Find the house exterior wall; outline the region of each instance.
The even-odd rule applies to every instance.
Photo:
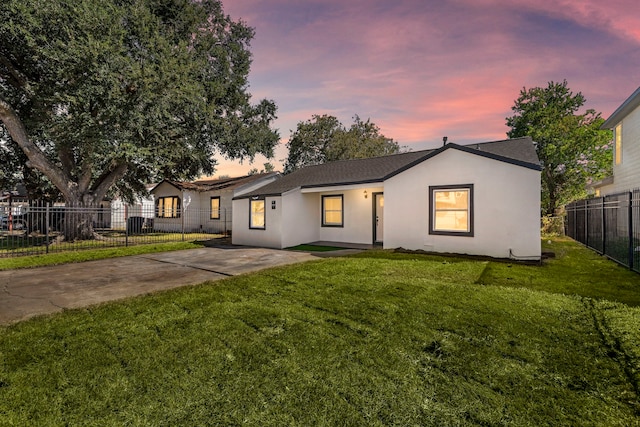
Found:
[[[282,196],[265,197],[265,229],[253,229],[249,228],[250,205],[250,199],[243,199],[233,200],[233,206],[232,215],[235,226],[232,235],[232,243],[236,245],[246,245],[276,248],[283,248],[282,241]],[[276,209],[272,209],[272,202],[276,201]]]
[[[283,232],[282,239],[282,247],[290,247],[320,240],[319,235],[320,213],[318,206],[320,205],[320,197],[318,193],[310,193],[304,194],[298,190],[287,193],[283,196],[281,205],[277,207],[282,211]]]
[[[283,248],[316,241],[325,241],[369,244],[373,243],[373,207],[372,196],[373,192],[382,192],[382,187],[367,188],[367,198],[364,197],[364,187],[352,190],[328,191],[303,193],[298,189],[277,197],[266,197],[266,223],[265,230],[257,230],[249,229],[249,199],[233,200],[233,220],[235,227],[232,236],[232,243],[242,245],[254,245],[278,248]],[[321,199],[323,195],[342,195],[344,204],[343,217],[343,227],[322,227],[322,204]],[[272,209],[272,200],[276,200],[276,209]]]
[[[360,188],[352,190],[322,192],[318,196],[329,195],[343,195],[344,210],[343,215],[343,227],[323,227],[321,223],[321,211],[322,207],[319,199],[317,206],[318,217],[315,226],[319,231],[317,240],[322,241],[364,244],[373,244],[373,211],[372,194],[375,192],[383,192],[382,186],[374,188]],[[365,189],[367,192],[367,198],[363,197]]]
[[[201,192],[197,193],[199,198],[199,203],[200,209],[196,212],[192,211],[192,214],[186,213],[193,220],[198,219],[198,224],[189,224],[200,226],[204,231],[211,232],[226,232],[232,230],[232,206],[233,190],[222,190],[220,191],[215,191]],[[220,197],[220,219],[211,219],[211,197]]]
[[[613,169],[614,183],[600,189],[600,194],[603,195],[613,194],[638,188],[640,188],[640,107],[636,107],[632,112],[622,119],[622,162],[616,166],[615,161],[615,151]]]
[[[232,206],[233,190],[227,190],[202,192],[185,190],[181,190],[168,183],[164,182],[155,188],[153,192],[155,198],[176,196],[180,198],[182,210],[180,218],[154,218],[154,229],[158,231],[171,232],[182,232],[184,226],[184,232],[204,232],[221,233],[230,231],[232,228],[232,217],[231,212]],[[211,219],[211,197],[220,197],[220,219]]]
[[[146,198],[137,199],[133,205],[129,205],[125,203],[119,198],[112,200],[110,204],[110,215],[104,217],[104,227],[108,226],[113,229],[122,230],[126,229],[126,217],[138,216],[148,218],[154,218],[155,214],[155,208],[153,195]],[[125,213],[125,205],[126,207],[126,216]]]
[[[452,148],[385,181],[384,190],[385,201],[384,238],[384,247],[460,254],[483,255],[505,259],[511,256],[539,259],[541,254],[540,229],[540,172],[456,150]],[[429,234],[429,186],[473,184],[474,218],[474,236],[450,236]]]
[[[180,198],[182,208],[184,211],[184,196],[182,191],[172,185],[165,182],[163,182],[156,187],[155,186],[153,193],[155,201],[156,200],[163,197],[169,197],[176,196]],[[154,217],[154,229],[158,231],[171,232],[180,232],[182,229],[182,218],[162,218]]]

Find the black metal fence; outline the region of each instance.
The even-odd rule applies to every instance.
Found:
[[[228,236],[231,231],[231,209],[220,209],[212,212],[210,207],[205,208],[184,206],[175,209],[165,208],[159,209],[151,202],[134,205],[129,205],[113,202],[104,202],[97,206],[59,206],[54,204],[25,203],[0,205],[0,258],[5,257],[40,254],[63,251],[181,241],[202,241]]]
[[[566,206],[567,221],[566,234],[576,240],[619,263],[635,271],[640,273],[640,189],[627,192],[577,201]]]

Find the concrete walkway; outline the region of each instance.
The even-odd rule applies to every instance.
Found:
[[[330,253],[316,253],[298,252],[270,249],[228,246],[224,247],[208,247],[189,250],[125,257],[56,266],[6,271],[0,271],[0,324],[8,324],[38,315],[59,312],[67,309],[78,308],[113,300],[140,295],[162,290],[201,283],[208,280],[214,280],[271,267],[316,259],[320,256],[339,256],[353,251],[338,251]]]

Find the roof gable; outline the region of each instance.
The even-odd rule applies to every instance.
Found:
[[[434,157],[446,150],[455,149],[499,161],[536,170],[541,170],[540,163],[536,153],[534,144],[530,137],[465,145],[460,145],[449,143],[438,149],[418,151],[364,159],[345,160],[304,167],[256,190],[237,197],[236,199],[260,196],[271,196],[278,195],[297,188],[305,188],[372,183],[380,183],[426,160]]]
[[[621,104],[601,126],[601,129],[612,129],[640,105],[640,86],[634,93]]]

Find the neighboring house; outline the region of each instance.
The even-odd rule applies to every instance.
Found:
[[[148,197],[138,197],[133,204],[127,203],[119,197],[114,198],[109,204],[110,210],[108,214],[106,210],[98,218],[98,224],[103,227],[121,230],[125,229],[127,222],[127,218],[134,217],[141,217],[149,219],[153,219],[155,215],[154,195],[150,193]],[[150,192],[157,184],[147,184],[146,189]],[[106,203],[104,201],[101,205]]]
[[[591,184],[596,196],[604,196],[640,188],[640,87],[628,99],[624,101],[602,125],[600,129],[609,129],[613,131],[614,135],[613,170],[613,175],[601,181]]]
[[[450,143],[438,149],[364,159],[340,161],[303,168],[255,191],[236,196],[233,202],[234,244],[283,248],[316,241],[358,244],[378,244],[386,248],[401,248],[434,252],[482,255],[501,258],[541,259],[540,228],[540,165],[533,142],[529,137],[462,146]]]
[[[155,207],[154,230],[160,231],[187,232],[228,232],[232,230],[232,218],[231,213],[233,197],[253,191],[260,187],[270,183],[279,178],[281,174],[273,172],[232,178],[201,180],[193,182],[184,182],[164,180],[150,190],[154,198]]]

